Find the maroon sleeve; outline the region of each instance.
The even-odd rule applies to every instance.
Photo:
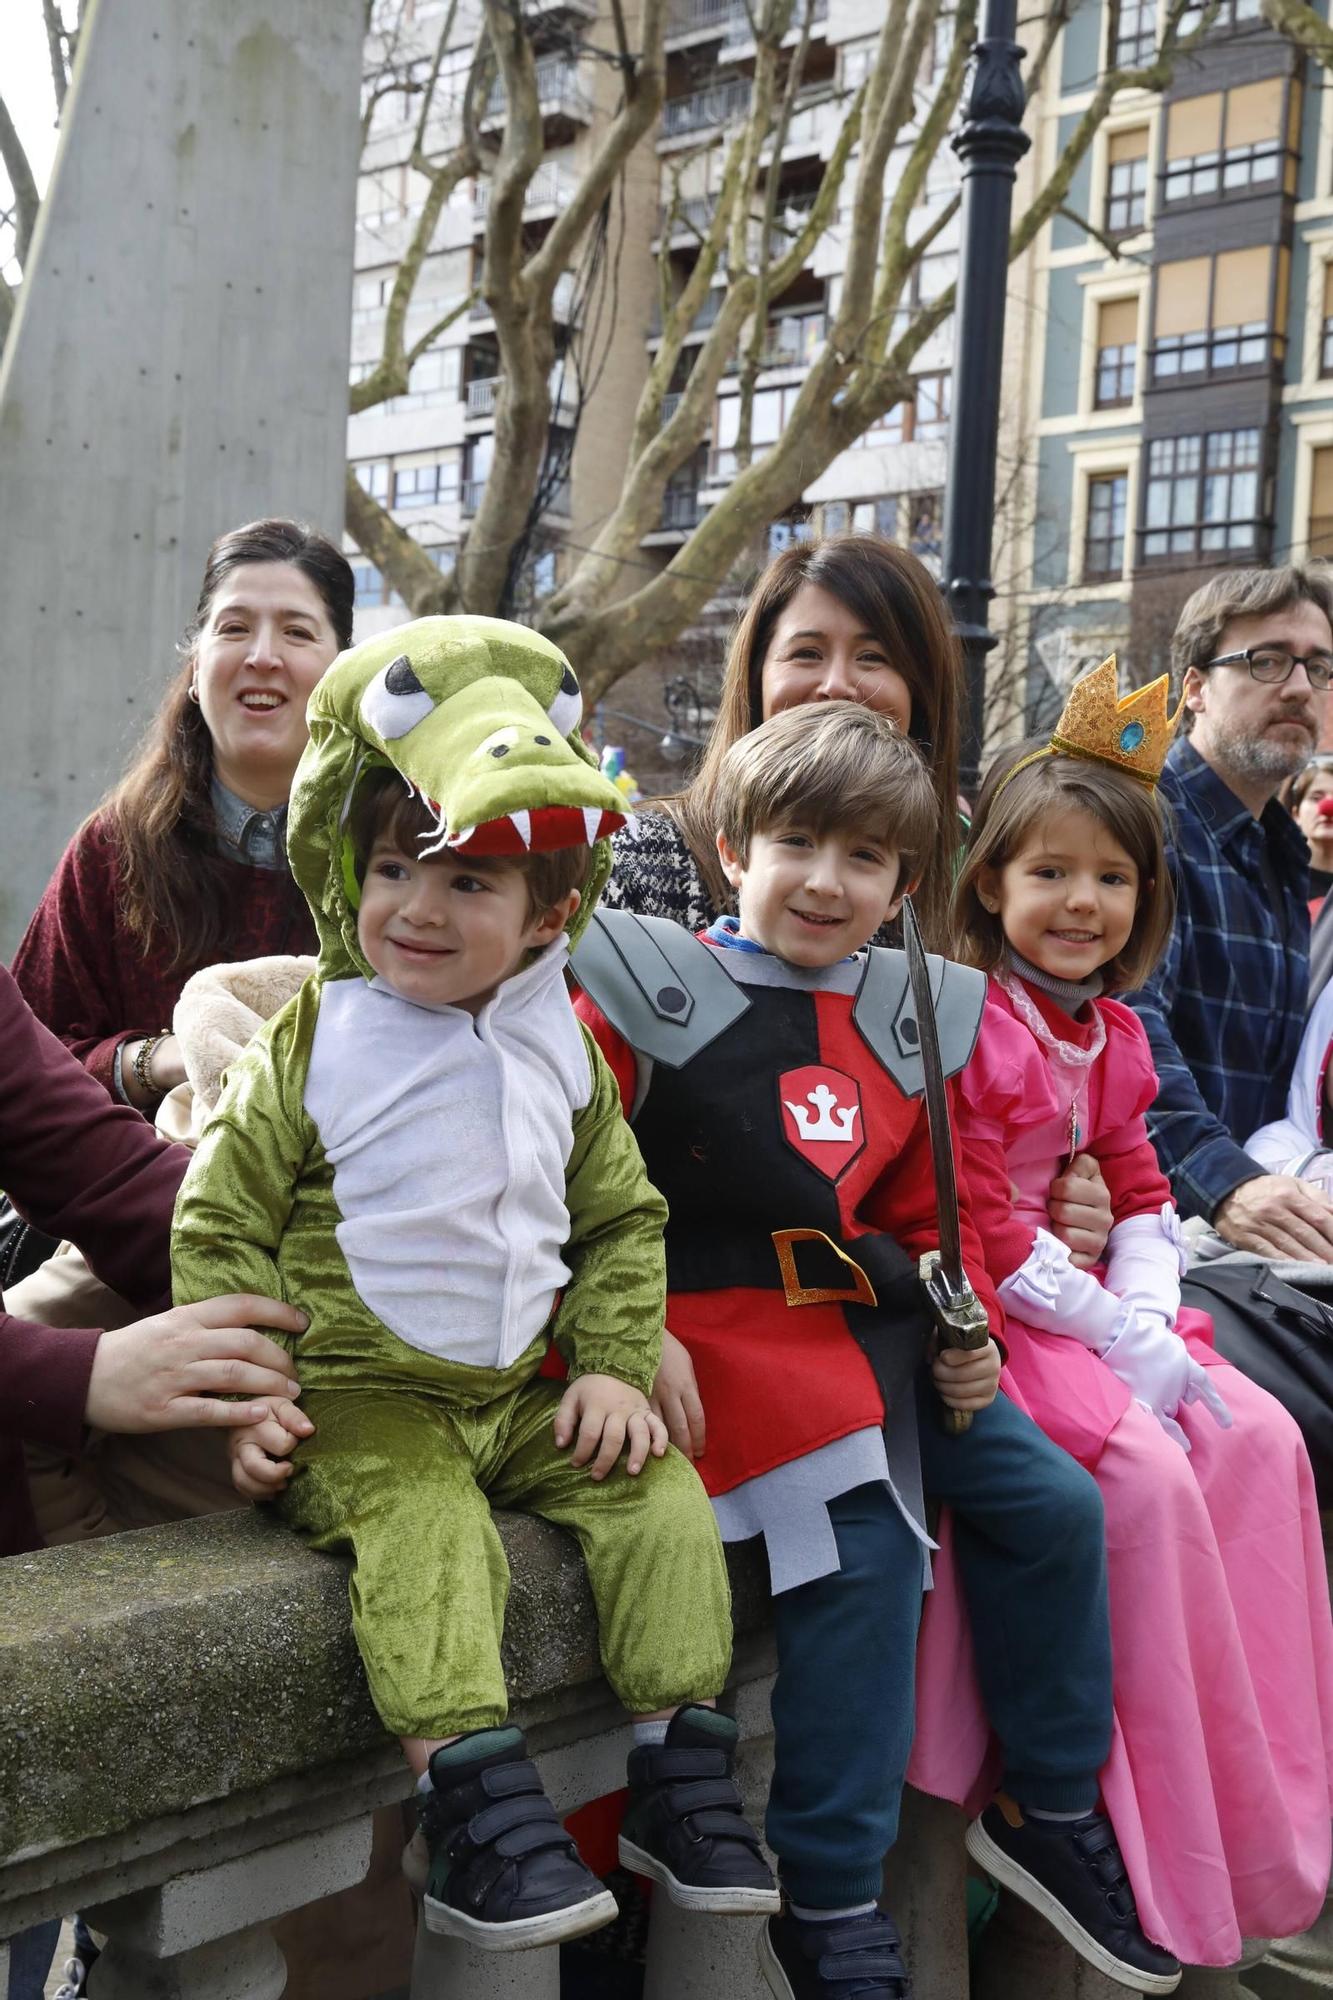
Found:
[[[37,1018],[61,1040],[109,1093],[113,1091],[115,1049],[121,1042],[161,1031],[163,1021],[126,1022],[115,950],[119,923],[119,873],[114,845],[103,822],[96,819],[83,828],[66,849],[19,946],[11,968],[22,995]]]
[[[75,1241],[100,1279],[134,1304],[152,1308],[169,1299],[169,1235],[175,1195],[189,1158],[185,1150],[160,1140],[136,1110],[113,1103],[59,1041],[33,1017],[9,974],[0,969],[0,1183],[23,1215],[50,1235]],[[0,1378],[4,1367],[5,1333],[0,1323]]]
[[[37,1325],[8,1314],[0,1314],[0,1435],[34,1440],[72,1451],[80,1444],[89,1379],[98,1342],[102,1336],[100,1329],[58,1329]]]

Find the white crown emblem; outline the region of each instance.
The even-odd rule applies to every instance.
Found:
[[[851,1142],[859,1105],[840,1107],[836,1093],[826,1084],[821,1083],[807,1095],[806,1104],[816,1107],[813,1113],[800,1104],[783,1101],[796,1122],[801,1138],[806,1141],[845,1144]]]

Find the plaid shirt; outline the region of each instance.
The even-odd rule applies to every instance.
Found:
[[[1171,943],[1153,978],[1128,1000],[1144,1021],[1159,1079],[1159,1094],[1148,1116],[1149,1130],[1182,1212],[1210,1217],[1226,1195],[1263,1171],[1242,1144],[1260,1125],[1282,1116],[1306,1020],[1309,959],[1308,854],[1304,837],[1284,807],[1271,800],[1258,820],[1184,738],[1171,749],[1160,786],[1172,832],[1170,864],[1179,903]]]

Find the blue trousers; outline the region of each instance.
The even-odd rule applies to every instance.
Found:
[[[1111,1738],[1111,1661],[1102,1503],[1092,1477],[1001,1395],[958,1439],[944,1435],[928,1382],[921,1391],[921,1449],[925,1491],[954,1509],[957,1557],[972,1628],[982,1692],[1004,1755],[1004,1787],[1022,1804],[1051,1811],[1091,1810]],[[841,1563],[840,1570],[774,1597],[778,1668],[773,1697],[775,1768],[765,1830],[792,1899],[814,1907],[838,1907],[878,1896],[883,1858],[895,1841],[915,1708],[915,1651],[921,1605],[921,1549],[884,1485],[874,1483],[843,1495],[829,1505]]]
[[[1,2000],[42,2000],[59,1941],[60,1921],[57,1917],[37,1925],[9,1939],[9,1968],[5,1994]]]

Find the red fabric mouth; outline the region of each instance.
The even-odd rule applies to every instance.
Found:
[[[554,806],[533,809],[522,815],[503,816],[472,829],[464,840],[448,844],[449,853],[503,856],[591,846],[595,841],[609,836],[625,824],[627,815],[603,809],[598,815],[595,830],[590,829],[591,813],[575,807]]]

